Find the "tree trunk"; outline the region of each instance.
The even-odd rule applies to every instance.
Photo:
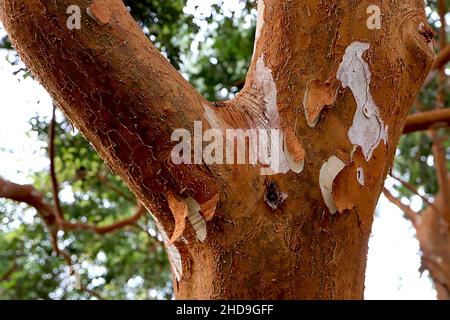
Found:
[[[414,226],[415,226],[417,238],[419,242],[422,253],[422,270],[429,270],[437,292],[437,296],[438,300],[450,300],[450,227],[448,221],[448,211],[450,199],[446,198],[442,190],[436,197],[432,207],[426,208],[415,220]],[[450,180],[445,181],[450,184]]]
[[[119,0],[2,0],[0,17],[19,54],[73,123],[95,147],[102,157],[153,214],[165,238],[173,271],[176,297],[180,299],[359,299],[363,297],[366,257],[374,210],[386,175],[391,166],[399,137],[411,104],[432,63],[431,32],[424,18],[424,0],[392,1],[376,1],[380,15],[377,27],[377,9],[371,6],[374,1],[260,0],[258,6],[257,40],[245,87],[233,101],[209,103],[194,90],[150,43]],[[175,129],[187,129],[192,135],[195,121],[201,121],[204,130],[256,129],[282,133],[282,141],[258,139],[259,147],[268,149],[272,160],[278,155],[278,165],[259,159],[258,164],[214,164],[176,165],[171,154],[177,142],[170,139]],[[81,10],[81,29],[68,30],[66,9],[71,5],[78,5]],[[226,140],[227,145],[236,141],[233,137]]]

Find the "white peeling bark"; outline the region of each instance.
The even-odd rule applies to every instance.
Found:
[[[356,110],[352,125],[348,132],[348,137],[353,144],[361,147],[367,162],[370,160],[374,151],[382,140],[387,145],[388,137],[388,126],[385,126],[384,122],[380,115],[380,111],[374,100],[370,91],[371,77],[371,72],[367,63],[363,58],[363,53],[370,49],[370,44],[358,42],[354,42],[346,48],[345,54],[339,68],[337,75],[337,79],[341,81],[342,86],[345,88],[349,87],[356,101]]]

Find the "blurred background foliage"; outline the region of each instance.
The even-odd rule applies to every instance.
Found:
[[[161,240],[151,219],[148,215],[140,219],[136,225],[114,233],[101,236],[86,232],[58,233],[59,242],[63,248],[69,251],[75,264],[75,271],[68,268],[67,264],[52,251],[50,238],[34,210],[0,198],[0,299],[89,299],[97,296],[106,299],[167,299],[172,297],[170,270]],[[253,50],[256,17],[256,0],[241,0],[235,8],[224,8],[222,0],[211,0],[208,10],[190,5],[188,0],[125,0],[126,4],[146,34],[180,72],[210,100],[231,99],[242,87]],[[64,213],[68,220],[86,222],[104,225],[132,215],[137,202],[121,180],[102,162],[88,142],[78,133],[62,115],[58,113],[55,166],[61,188],[61,199]],[[426,133],[415,133],[402,137],[397,153],[394,174],[404,178],[425,194],[433,197],[437,191],[437,184],[431,151],[431,141]],[[421,94],[412,112],[427,110],[435,108],[437,82],[433,81]],[[43,147],[47,151],[49,119],[37,116],[29,120]],[[45,170],[32,175],[34,186],[52,200],[49,171]],[[29,75],[14,52],[9,41],[7,37],[0,39],[0,47],[8,50],[8,60],[17,67],[17,77],[25,77]],[[436,16],[436,1],[429,1],[428,16],[431,26],[437,30],[439,22]],[[407,201],[416,196],[402,185],[396,185],[397,192]],[[77,290],[75,283],[79,280],[88,290]],[[442,129],[440,134],[448,134],[447,129]],[[447,141],[447,154],[450,154],[449,146]]]

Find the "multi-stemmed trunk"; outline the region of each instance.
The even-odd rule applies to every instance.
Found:
[[[237,299],[362,299],[368,243],[375,207],[387,173],[391,168],[398,140],[411,104],[430,66],[433,54],[430,44],[432,34],[424,17],[424,0],[390,1],[374,1],[259,0],[255,48],[245,87],[233,101],[210,103],[198,94],[152,45],[133,20],[120,0],[2,0],[0,17],[19,54],[72,122],[93,145],[102,157],[153,214],[166,240],[174,277],[176,298]],[[258,139],[258,147],[269,150],[273,160],[277,154],[279,166],[268,167],[264,164],[220,164],[216,163],[174,164],[172,151],[177,142],[171,139],[175,129],[186,129],[193,135],[196,122],[201,122],[203,130],[216,129],[215,133],[235,129],[280,132],[282,140]],[[68,28],[66,11],[71,4],[81,8],[81,29]],[[228,138],[224,143],[233,143],[236,138]],[[193,153],[198,155],[198,143]]]

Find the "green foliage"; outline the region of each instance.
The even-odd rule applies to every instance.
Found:
[[[84,232],[59,233],[59,242],[70,254],[83,285],[109,299],[137,298],[146,299],[155,298],[149,288],[153,289],[160,298],[167,298],[171,296],[170,271],[164,252],[164,247],[157,235],[154,223],[146,216],[140,220],[135,227],[129,227],[112,234],[102,235]],[[66,299],[90,298],[92,295],[88,292],[77,290],[75,277],[63,260],[55,256],[48,233],[43,227],[38,216],[33,212],[33,223],[24,223],[22,216],[31,211],[3,200],[0,209],[3,227],[0,234],[0,257],[1,261],[0,276],[8,274],[9,270],[15,269],[4,281],[0,281],[0,298],[43,299],[61,298]],[[83,137],[75,132],[64,118],[59,124],[56,137],[57,153],[55,159],[56,170],[62,190],[60,197],[66,220],[100,225],[106,225],[133,215],[136,205],[136,200],[118,177],[112,174]],[[50,185],[48,171],[35,173],[34,185],[51,199]],[[48,120],[35,117],[30,121],[40,140],[47,142]],[[137,277],[142,280],[136,285],[130,285],[129,281]]]
[[[204,41],[199,44],[199,55],[192,65],[188,70],[189,78],[201,93],[207,98],[211,100],[217,100],[226,99],[232,97],[242,88],[253,51],[253,47],[255,32],[255,23],[256,17],[253,17],[252,9],[255,2],[247,1],[241,1],[243,10],[226,15],[218,5],[213,5],[211,16],[203,18],[209,23],[216,27],[207,30],[205,37],[208,41]],[[249,17],[253,18],[251,24],[248,24]]]
[[[3,299],[49,299],[52,290],[58,287],[59,283],[58,277],[62,270],[63,266],[60,260],[55,257],[52,252],[51,244],[46,232],[39,223],[27,224],[23,222],[20,216],[16,215],[9,203],[9,209],[5,208],[6,204],[4,202],[0,207],[0,212],[5,212],[10,213],[2,215],[2,225],[0,235],[0,297]],[[23,210],[23,208],[14,208],[18,211]],[[18,220],[21,223],[17,228]]]
[[[184,14],[183,10],[186,4],[186,0],[173,0],[169,1],[153,0],[142,0],[140,1],[130,0],[123,1],[130,9],[131,14],[139,23],[144,31],[155,44],[157,48],[165,54],[176,68],[180,70],[181,60],[181,53],[187,51],[193,38],[198,31],[198,26],[193,22],[192,17]]]

